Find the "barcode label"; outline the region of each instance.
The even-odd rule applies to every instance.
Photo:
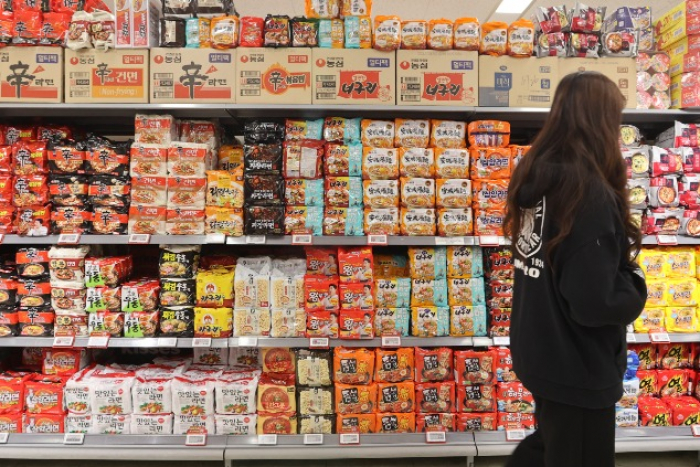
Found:
[[[241,71],[241,77],[258,77],[260,74],[260,72],[254,71]]]
[[[154,92],[154,98],[158,99],[159,98],[171,98],[173,97],[173,93],[171,92]]]
[[[75,98],[85,98],[90,97],[90,91],[71,91],[70,95]]]
[[[550,96],[532,96],[532,95],[528,97],[528,100],[531,102],[540,102],[538,103],[545,102],[550,102],[551,99]]]
[[[420,83],[420,78],[416,77],[404,77],[403,79],[402,77],[402,82],[407,83]]]
[[[90,73],[86,72],[71,72],[71,78],[74,79],[81,79],[88,78],[90,77]]]
[[[153,76],[155,77],[153,78],[157,80],[162,79],[167,79],[172,80],[173,78],[173,74],[171,73],[155,73]]]
[[[334,99],[336,98],[336,94],[334,93],[317,93],[316,96],[317,99]]]
[[[409,102],[418,102],[421,100],[421,96],[419,95],[402,95],[402,101]]]
[[[244,96],[259,96],[260,94],[260,90],[241,90],[241,95]]]
[[[336,76],[334,75],[319,75],[316,77],[316,81],[319,82],[326,81],[330,81],[335,82],[336,78]]]

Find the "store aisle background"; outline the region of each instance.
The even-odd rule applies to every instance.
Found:
[[[245,461],[235,462],[233,467],[385,467],[465,467],[465,458],[410,458],[406,459],[353,459],[322,461],[309,461],[305,460],[291,461]],[[221,467],[223,463],[213,462],[157,462],[135,461],[72,461],[26,460],[4,460],[0,461],[1,467],[45,467],[49,465],[53,467],[199,467]],[[698,452],[686,452],[684,453],[641,453],[618,455],[616,467],[698,467]],[[504,467],[506,458],[477,458],[475,467]]]

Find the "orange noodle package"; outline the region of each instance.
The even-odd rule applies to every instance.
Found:
[[[455,372],[458,385],[464,385],[485,384],[495,382],[494,366],[497,357],[495,351],[488,351],[482,352],[471,350],[455,351]]]
[[[240,35],[240,47],[262,47],[264,43],[263,35],[264,25],[264,19],[259,17],[244,16],[240,20],[241,24]]]
[[[394,147],[395,129],[395,122],[388,120],[381,120],[363,119],[361,122],[361,141],[364,146],[379,148],[388,148],[390,149]]]
[[[532,56],[534,48],[534,43],[535,27],[531,20],[521,19],[512,23],[508,28],[508,38],[507,51],[508,55],[516,57],[528,57]]]
[[[401,22],[399,16],[376,16],[374,20],[374,49],[382,51],[393,51],[399,49],[401,42]]]
[[[428,48],[435,50],[451,50],[454,44],[453,25],[452,21],[445,19],[436,19],[429,21],[428,30]]]
[[[435,413],[431,414],[416,414],[416,432],[422,433],[425,432],[454,432],[456,423],[456,414],[444,413]]]
[[[338,253],[340,280],[341,283],[367,283],[371,284],[373,281],[373,270],[372,266],[373,260],[372,251],[372,247],[340,247]]]
[[[335,382],[335,393],[336,413],[340,415],[349,414],[372,414],[376,411],[377,401],[377,384],[355,385],[344,384]]]
[[[453,352],[451,348],[415,348],[415,364],[416,368],[415,377],[415,382],[435,382],[453,380],[454,376],[453,367]]]
[[[414,370],[414,348],[400,348],[394,350],[376,349],[375,376],[376,382],[393,382],[412,381]]]
[[[470,155],[470,175],[473,180],[486,180],[509,179],[511,176],[511,164],[512,154],[509,148],[487,148],[473,147],[469,149]]]
[[[464,18],[459,18],[455,21],[454,28],[454,48],[459,50],[472,51],[478,51],[480,43],[480,28],[478,18],[466,17]]]
[[[341,0],[342,5],[341,6],[340,13],[341,17],[356,16],[371,16],[372,6],[372,0]]]
[[[372,382],[374,371],[375,356],[373,352],[367,349],[361,348],[356,349],[352,348],[336,347],[334,350],[334,380],[336,383],[351,384],[368,384]]]
[[[427,48],[427,42],[428,22],[424,20],[401,21],[401,49],[410,50],[422,50]]]
[[[338,251],[334,248],[308,247],[305,249],[307,260],[307,275],[330,276],[338,276]]]
[[[456,411],[456,390],[454,381],[441,381],[443,382],[420,383],[415,384],[416,400],[416,412],[427,413],[447,413]]]
[[[375,424],[376,418],[374,413],[362,414],[337,414],[337,420],[336,433],[354,433],[365,434],[376,433]]]
[[[497,56],[507,55],[508,23],[494,21],[483,24],[481,34],[480,54],[486,55]]]
[[[413,433],[415,430],[415,413],[382,413],[377,415],[376,429],[378,433]]]
[[[415,408],[415,390],[413,381],[390,383],[377,383],[378,403],[378,410],[381,412],[406,413],[413,413]]]
[[[329,19],[338,18],[340,14],[341,2],[343,0],[305,0],[305,15],[310,18],[316,18]]]
[[[482,120],[470,122],[467,128],[468,134],[469,145],[476,147],[499,147],[504,148],[508,146],[510,142],[510,124],[504,121],[490,120]]]

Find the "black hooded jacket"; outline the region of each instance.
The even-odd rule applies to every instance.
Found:
[[[534,395],[560,403],[594,409],[611,407],[622,397],[622,382],[626,364],[626,326],[639,316],[644,306],[647,295],[643,273],[624,258],[626,236],[613,200],[602,191],[591,189],[569,235],[553,252],[550,264],[547,260],[547,243],[556,233],[556,224],[547,211],[547,198],[519,199],[520,206],[529,206],[524,212],[520,234],[514,246],[515,275],[511,333],[511,345],[514,370],[526,386]]]

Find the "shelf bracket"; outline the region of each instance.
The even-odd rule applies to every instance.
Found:
[[[475,460],[474,456],[467,456],[466,461],[466,467],[474,467],[475,465]]]

